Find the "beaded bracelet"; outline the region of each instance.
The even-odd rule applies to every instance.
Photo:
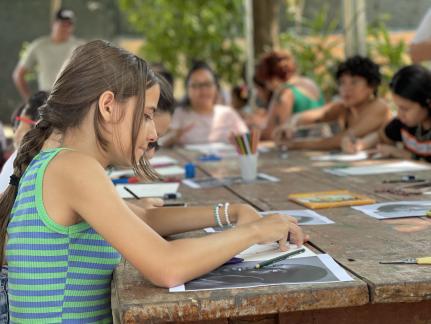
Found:
[[[223,204],[219,203],[215,205],[214,206],[214,216],[216,224],[217,225],[221,228],[223,228],[223,225],[221,221],[219,212],[219,208],[223,207]]]
[[[232,226],[229,216],[228,212],[228,208],[230,204],[231,203],[227,202],[224,205],[224,214],[226,221],[228,227]]]

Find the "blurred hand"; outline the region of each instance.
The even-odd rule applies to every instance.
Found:
[[[289,141],[291,141],[293,138],[295,130],[295,127],[285,124],[283,125],[279,126],[273,131],[272,136],[272,137],[274,141],[277,145],[282,145]]]
[[[341,141],[341,148],[344,153],[353,154],[363,150],[364,148],[364,144],[362,140],[357,140],[353,141],[351,136],[346,135],[346,136],[343,137]]]

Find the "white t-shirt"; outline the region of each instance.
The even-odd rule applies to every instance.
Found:
[[[16,150],[8,159],[3,166],[3,167],[0,173],[0,193],[3,193],[9,185],[10,177],[13,173],[13,164],[17,154]]]
[[[29,45],[20,61],[20,65],[24,66],[27,70],[31,70],[37,67],[38,82],[39,90],[50,91],[56,78],[60,71],[63,65],[69,58],[75,48],[84,43],[83,41],[79,40],[72,36],[66,42],[58,43],[54,43],[49,36],[45,36],[36,39]]]
[[[431,40],[431,8],[430,8],[425,15],[422,20],[417,29],[414,37],[412,41],[412,44],[420,43],[429,40]]]
[[[182,136],[180,140],[180,144],[199,144],[219,142],[229,143],[229,136],[231,133],[238,134],[242,134],[248,131],[247,127],[242,119],[236,111],[231,107],[220,105],[215,105],[212,113],[208,114],[201,114],[196,112],[191,109],[185,109],[181,107],[176,108],[174,112],[171,125],[171,129],[176,130],[181,129],[193,124],[193,127]]]

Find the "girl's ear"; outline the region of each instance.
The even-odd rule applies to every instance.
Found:
[[[111,122],[115,120],[114,110],[115,106],[115,97],[113,92],[111,91],[104,91],[100,96],[98,102],[98,106],[99,112],[103,119],[108,122]]]

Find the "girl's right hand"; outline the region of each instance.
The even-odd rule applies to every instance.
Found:
[[[251,226],[256,233],[258,238],[258,244],[274,242],[277,241],[281,251],[288,251],[288,238],[299,247],[310,238],[304,234],[301,228],[297,225],[297,221],[288,216],[279,214],[271,214],[273,215],[268,215],[254,222],[247,224]]]

